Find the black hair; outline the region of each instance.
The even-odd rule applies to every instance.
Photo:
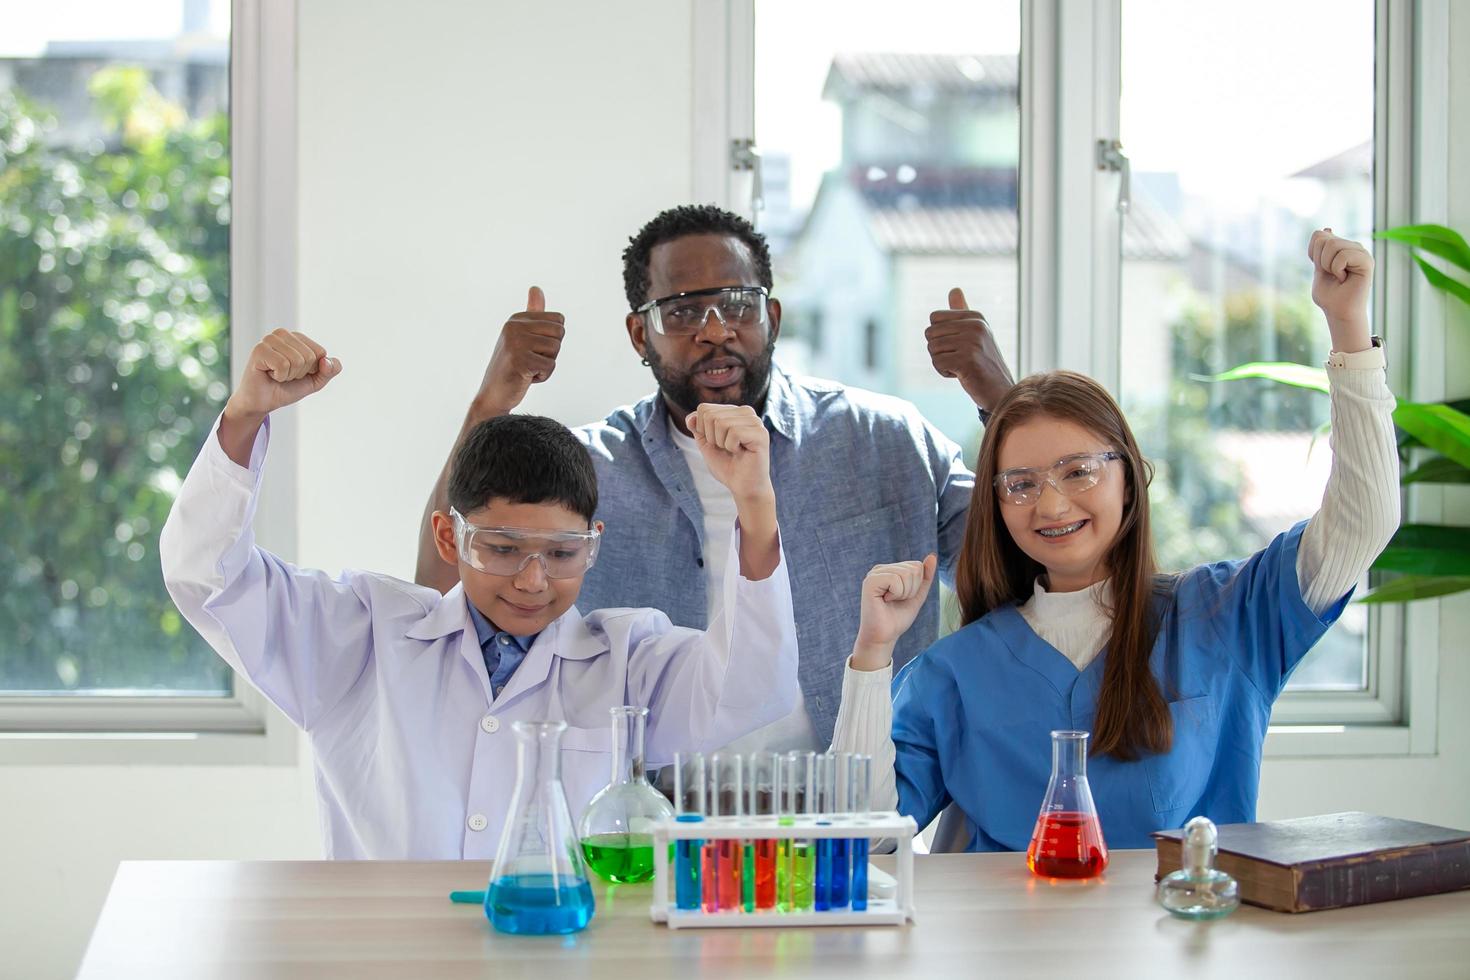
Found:
[[[505,415],[484,420],[470,431],[455,454],[448,485],[449,504],[465,516],[487,505],[491,500],[502,499],[514,503],[559,503],[592,522],[598,502],[597,479],[589,452],[565,426],[553,419],[532,415]]]
[[[684,205],[665,210],[648,222],[631,238],[623,253],[625,294],[632,310],[647,302],[650,283],[649,265],[652,249],[658,245],[691,235],[710,234],[735,237],[746,245],[754,260],[759,284],[770,290],[773,284],[770,253],[765,238],[743,217],[713,205]]]

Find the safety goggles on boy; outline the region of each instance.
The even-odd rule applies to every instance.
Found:
[[[996,476],[994,484],[1001,497],[1009,503],[1020,505],[1032,504],[1039,500],[1044,484],[1049,484],[1062,495],[1073,496],[1091,489],[1100,482],[1106,463],[1111,460],[1120,460],[1124,457],[1116,451],[1068,455],[1049,468],[1022,467],[1006,470]]]
[[[646,314],[650,327],[660,334],[674,336],[690,336],[700,331],[712,313],[726,328],[734,331],[755,329],[766,325],[768,318],[767,306],[768,290],[760,286],[731,286],[689,291],[653,300],[637,308],[634,312]]]
[[[561,532],[508,527],[484,527],[471,524],[455,509],[451,508],[458,553],[461,561],[478,571],[501,576],[515,576],[533,560],[539,560],[547,577],[555,579],[573,578],[584,573],[593,566],[598,552],[600,533],[596,530]]]

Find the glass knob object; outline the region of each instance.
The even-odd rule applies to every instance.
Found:
[[[1158,903],[1174,916],[1191,920],[1206,920],[1225,917],[1239,906],[1238,884],[1234,878],[1213,866],[1218,850],[1218,838],[1216,826],[1205,816],[1197,816],[1186,824],[1182,841],[1182,868],[1166,876],[1158,883],[1157,896]]]

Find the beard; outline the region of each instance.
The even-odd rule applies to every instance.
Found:
[[[645,356],[660,391],[666,401],[686,414],[697,410],[701,400],[698,388],[692,379],[707,363],[719,358],[728,358],[738,361],[743,369],[743,377],[734,395],[723,402],[727,404],[748,405],[759,412],[763,406],[769,384],[775,340],[775,336],[769,336],[763,348],[752,360],[728,350],[719,349],[702,358],[686,371],[680,372],[672,368],[660,357],[651,344],[645,346]]]

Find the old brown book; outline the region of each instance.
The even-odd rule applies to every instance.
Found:
[[[1278,821],[1219,826],[1217,867],[1237,879],[1242,901],[1279,911],[1305,912],[1408,898],[1470,888],[1470,832],[1358,812],[1348,812]],[[1181,868],[1181,830],[1155,832],[1159,878]]]

